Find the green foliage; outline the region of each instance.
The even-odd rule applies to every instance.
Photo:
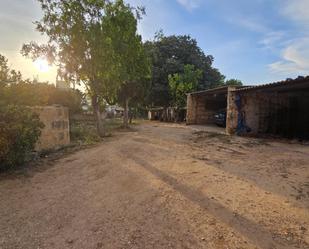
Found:
[[[0,85],[0,106],[13,105],[36,106],[43,106],[56,104],[64,106],[69,108],[71,114],[81,112],[82,108],[82,104],[84,100],[85,96],[78,90],[69,89],[65,90],[59,89],[53,85],[46,83],[34,83],[29,80],[23,80],[20,72],[16,72],[15,70],[11,70],[8,66],[8,61],[5,57],[0,54],[0,82],[4,83]]]
[[[63,90],[59,89],[52,85],[45,83],[19,82],[21,83],[6,85],[2,90],[0,104],[3,105],[13,105],[36,106],[43,106],[57,104],[64,106],[69,108],[71,114],[81,112],[81,107],[84,97],[80,91],[71,89],[67,90]]]
[[[35,42],[23,45],[22,54],[33,59],[44,56],[52,63],[58,64],[58,72],[61,77],[67,80],[79,82],[83,81],[91,98],[94,113],[97,120],[97,127],[99,135],[104,136],[104,131],[100,113],[100,102],[108,95],[112,100],[121,84],[117,81],[110,80],[115,77],[118,64],[114,63],[115,59],[114,52],[111,45],[111,39],[106,34],[106,29],[103,23],[103,18],[106,12],[106,8],[110,3],[106,0],[83,0],[79,1],[75,0],[68,0],[64,1],[54,0],[39,0],[43,14],[43,18],[38,22],[36,22],[36,29],[42,34],[46,35],[49,39],[47,44],[40,45]]]
[[[78,119],[71,119],[70,122],[70,137],[72,142],[87,145],[95,144],[101,141],[102,141],[101,138],[96,131],[96,125],[92,116],[88,117],[84,116],[84,118]],[[107,132],[107,135],[111,135],[113,131],[118,129],[121,127],[122,123],[121,124],[121,119],[114,118],[112,119],[107,119],[105,123],[105,127]]]
[[[212,65],[214,58],[210,55],[206,55],[197,44],[196,40],[188,36],[164,36],[162,32],[157,33],[154,41],[146,42],[146,49],[152,61],[152,77],[151,90],[148,99],[149,106],[168,106],[172,97],[169,90],[169,84],[168,75],[172,75],[177,73],[182,74],[185,65],[194,65],[196,69],[202,70],[202,77],[197,88],[199,90],[203,90],[222,85],[224,85],[224,76],[215,68]]]
[[[75,0],[68,0],[64,1],[54,0],[39,0],[43,14],[43,18],[39,21],[35,22],[37,30],[41,33],[47,35],[49,39],[47,44],[39,45],[35,42],[23,45],[22,54],[35,59],[42,56],[47,57],[50,62],[56,62],[59,67],[60,76],[72,80],[82,80],[87,84],[89,92],[96,93],[101,88],[108,87],[109,85],[107,80],[112,72],[113,62],[113,52],[110,45],[110,39],[106,36],[103,24],[103,18],[108,2],[104,0],[94,0],[90,1],[86,0],[79,1]]]
[[[137,34],[137,19],[134,14],[132,9],[129,5],[125,5],[122,0],[118,0],[113,4],[108,6],[104,21],[108,35],[111,39],[112,44],[119,67],[118,68],[118,77],[113,79],[122,83],[119,90],[118,89],[117,101],[123,104],[126,114],[128,110],[127,105],[132,101],[135,105],[142,101],[145,95],[149,85],[149,80],[151,76],[150,65],[150,61],[146,53],[143,45],[141,36]],[[136,12],[139,19],[144,12],[140,9]]]
[[[98,135],[95,124],[87,122],[82,122],[72,121],[70,127],[70,135],[71,141],[76,143],[76,142],[89,145],[90,144],[94,144],[100,141],[101,141],[101,139]]]
[[[230,86],[242,86],[243,84],[240,80],[234,79],[229,79],[231,80],[227,80],[225,83],[225,85]]]
[[[14,70],[10,69],[8,65],[8,61],[6,57],[0,54],[0,87],[3,87],[8,84],[12,82],[19,82],[21,79],[21,73]]]
[[[112,4],[107,5],[106,13],[103,19],[103,22],[106,34],[110,39],[116,60],[116,64],[118,64],[117,73],[117,80],[120,80],[122,84],[141,78],[150,74],[149,67],[150,66],[148,61],[142,44],[142,40],[141,36],[137,34],[137,20],[133,12],[133,9],[128,5],[124,4],[124,0],[117,0]],[[137,16],[141,17],[142,13]]]
[[[0,169],[7,167],[13,167],[21,164],[25,162],[31,151],[33,151],[35,144],[39,137],[41,133],[41,129],[44,125],[40,121],[38,115],[33,113],[29,108],[19,106],[9,105],[10,106],[0,107]]]
[[[2,84],[6,84],[9,77],[9,70],[10,72],[8,65],[8,61],[4,56],[0,54],[0,81]]]
[[[172,106],[179,107],[177,108],[185,107],[186,103],[186,94],[197,90],[198,88],[199,83],[202,78],[202,74],[203,74],[202,70],[198,69],[195,69],[194,65],[185,65],[184,68],[182,75],[178,73],[171,75],[168,76],[170,90],[170,94],[172,97],[172,103],[171,101]]]
[[[81,92],[78,90],[68,89],[70,90],[62,90],[55,88],[52,89],[54,90],[50,92],[50,95],[48,101],[48,105],[58,104],[69,108],[70,114],[70,115],[83,112],[82,111],[82,104],[85,100],[85,95]]]
[[[131,51],[135,50],[137,36],[131,36],[135,34],[136,24],[136,19],[132,11],[136,10],[137,20],[143,10],[142,8],[133,9],[129,5],[125,5],[122,0],[111,1],[105,0],[68,0],[64,1],[54,0],[39,0],[43,13],[42,21],[36,22],[36,28],[39,32],[48,36],[49,40],[47,44],[43,45],[39,45],[34,42],[24,45],[22,51],[23,55],[35,59],[39,57],[44,56],[48,58],[50,62],[57,62],[60,76],[70,80],[83,81],[92,100],[92,104],[95,115],[97,119],[98,131],[101,135],[105,134],[101,123],[100,114],[100,102],[105,101],[110,102],[115,100],[118,90],[123,83],[122,79],[131,80],[131,70],[135,71],[136,67],[130,68],[132,60],[136,57],[131,58]],[[125,55],[120,53],[125,51]],[[125,62],[122,58],[126,58]]]

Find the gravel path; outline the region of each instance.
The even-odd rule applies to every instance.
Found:
[[[0,175],[0,248],[34,249],[39,248],[79,248],[83,249],[108,248],[138,248],[142,249],[155,248],[167,248],[262,249],[278,249],[309,248],[309,146],[281,143],[249,138],[230,137],[209,132],[197,132],[187,127],[179,125],[154,123],[146,123],[139,126],[135,132],[119,133],[96,147],[77,152],[42,166],[40,170],[34,169],[28,174]]]

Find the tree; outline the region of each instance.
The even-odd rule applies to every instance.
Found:
[[[83,81],[91,98],[94,112],[97,122],[98,133],[103,137],[105,133],[101,117],[100,102],[107,97],[112,98],[116,95],[121,83],[116,80],[119,74],[119,65],[113,48],[111,39],[108,35],[113,28],[108,25],[113,24],[105,21],[107,14],[114,14],[107,10],[117,4],[106,0],[68,0],[64,1],[54,0],[39,0],[43,13],[43,17],[40,21],[36,22],[36,29],[41,33],[49,37],[47,44],[41,45],[34,42],[23,45],[22,54],[33,59],[44,56],[48,59],[50,63],[55,63],[58,67],[58,72],[60,76],[68,80],[73,80],[78,82]]]
[[[64,106],[69,108],[71,114],[78,113],[82,111],[82,104],[84,100],[84,95],[78,90],[72,89],[64,90],[56,88],[55,86],[44,82],[36,83],[31,82],[28,80],[23,80],[17,83],[11,83],[5,86],[0,92],[0,105],[37,106],[43,106],[57,104]]]
[[[8,59],[4,56],[0,54],[0,106],[3,105],[5,105],[5,101],[4,99],[5,95],[5,91],[10,84],[12,83],[21,82],[22,80],[22,76],[20,72],[13,69],[10,69],[8,65]]]
[[[146,93],[148,85],[149,78],[147,78],[147,73],[144,77],[136,78],[138,79],[128,81],[123,84],[118,93],[118,102],[122,104],[124,108],[123,126],[128,129],[129,117],[129,112],[132,106],[138,106],[140,102],[141,103],[145,101],[143,99],[146,95]]]
[[[59,104],[68,107],[72,113],[76,113],[81,111],[82,107],[82,103],[84,100],[84,95],[79,90],[71,89],[64,91],[55,87],[54,85],[49,84],[45,82],[33,82],[28,79],[24,80],[20,72],[15,70],[8,67],[8,61],[4,56],[0,54],[0,106],[6,106],[10,105],[19,106],[21,105],[26,106],[36,106],[38,105],[43,106],[48,105]]]
[[[128,127],[128,121],[129,103],[134,97],[136,99],[142,96],[147,86],[147,82],[150,77],[150,62],[145,52],[141,36],[137,34],[137,22],[144,13],[144,9],[139,8],[137,12],[137,18],[133,13],[132,9],[129,5],[125,5],[122,0],[117,0],[114,5],[110,5],[107,9],[107,12],[104,20],[107,27],[110,27],[108,35],[111,39],[112,44],[119,66],[119,76],[116,80],[121,81],[121,86],[118,92],[118,101],[122,103],[124,107],[124,127]]]
[[[168,106],[171,99],[169,88],[168,75],[172,75],[178,73],[182,74],[185,65],[194,65],[196,69],[202,70],[202,77],[197,87],[198,90],[203,90],[222,85],[224,85],[224,76],[215,68],[212,65],[214,58],[210,55],[206,55],[197,44],[196,40],[188,36],[171,36],[165,37],[162,32],[157,33],[154,41],[150,41],[146,42],[146,49],[152,61],[152,78],[151,89],[148,101],[149,105],[154,106]]]
[[[30,153],[34,150],[35,144],[39,138],[41,133],[41,129],[45,126],[40,120],[37,114],[32,112],[30,108],[22,106],[8,105],[0,106],[0,171],[6,167],[11,167],[19,165],[25,162]]]
[[[22,76],[20,72],[13,69],[10,69],[8,65],[8,59],[4,56],[0,54],[0,88],[2,85],[2,87],[10,83],[14,82],[18,82],[22,80]]]
[[[240,80],[234,79],[229,79],[231,80],[227,80],[225,83],[225,85],[230,86],[242,86],[243,84]]]
[[[185,65],[184,68],[184,72],[181,74],[177,73],[172,75],[169,75],[168,79],[169,79],[170,94],[172,98],[171,104],[175,107],[177,108],[181,108],[185,107],[186,103],[186,94],[197,90],[198,88],[199,83],[202,78],[202,76],[203,72],[199,69],[194,69],[196,68],[192,65]]]

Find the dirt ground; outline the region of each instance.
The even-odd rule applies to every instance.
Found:
[[[80,151],[39,167],[31,168],[25,173],[14,173],[0,176],[0,248],[36,249],[41,248],[79,248],[83,249],[108,248],[116,249],[125,248],[182,248],[249,249],[253,248],[268,249],[278,249],[309,248],[309,146],[257,139],[233,137],[203,131],[199,132],[189,127],[174,124],[144,123],[131,132],[117,134],[99,145],[92,148]]]

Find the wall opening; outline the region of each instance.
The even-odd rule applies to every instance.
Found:
[[[206,96],[204,104],[205,104],[205,109],[208,114],[208,118],[207,123],[210,124],[215,124],[226,127],[226,122],[227,102],[227,94],[225,93],[221,93],[219,94],[210,94]]]
[[[290,138],[309,139],[309,93],[302,91],[297,91],[293,92],[279,92],[274,95],[274,97],[268,100],[268,108],[264,108],[266,111],[261,110],[262,112],[259,118],[259,133],[265,133],[283,137]]]

